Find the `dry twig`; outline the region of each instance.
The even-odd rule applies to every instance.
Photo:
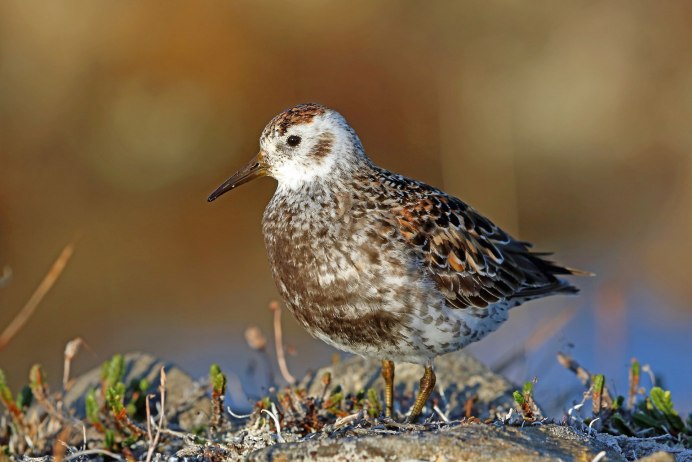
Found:
[[[233,417],[237,419],[243,419],[251,417],[253,414],[254,413],[246,414],[238,414],[234,413],[230,406],[227,406],[227,412]]]
[[[655,387],[657,384],[656,378],[649,364],[643,364],[645,365],[641,366],[641,371],[646,372],[648,375],[650,379],[651,383],[651,387]]]
[[[61,431],[56,440],[53,447],[53,462],[62,462],[64,458],[66,450],[68,446],[64,441],[68,440],[73,430],[69,427],[64,427]]]
[[[160,384],[159,388],[160,394],[160,399],[159,420],[156,427],[156,433],[152,440],[150,421],[150,413],[148,396],[146,401],[147,409],[147,430],[149,441],[149,446],[146,458],[146,462],[151,462],[155,450],[160,439],[161,430],[164,424],[165,412],[165,396],[166,376],[164,367],[161,367],[160,372]]]
[[[63,385],[63,389],[67,391],[68,389],[71,366],[72,361],[78,352],[80,347],[85,343],[81,337],[77,337],[67,343],[65,348],[64,355]]]
[[[275,345],[278,362],[281,374],[288,384],[293,384],[297,381],[290,373],[288,369],[285,357],[282,338],[281,315],[281,308],[278,302],[272,301],[269,306],[274,313],[274,323]]]
[[[433,407],[434,412],[438,414],[438,415],[445,423],[449,423],[450,421],[449,419],[443,412],[436,403]]]
[[[150,401],[150,397],[155,396],[152,394],[148,394],[145,399],[146,424],[146,428],[147,436],[149,442],[153,441],[153,435],[151,429],[151,425],[153,418],[151,415]]]
[[[352,414],[342,417],[337,418],[334,424],[334,428],[337,429],[363,419],[365,413],[361,409],[356,413]]]
[[[477,395],[471,395],[467,400],[464,405],[465,417],[469,418],[473,416],[473,407],[477,398]]]
[[[281,434],[281,428],[277,410],[273,402],[271,405],[271,411],[264,409],[261,411],[270,416],[274,423],[276,430],[277,436],[277,440],[280,444],[285,442]]]
[[[0,350],[2,350],[14,337],[32,315],[39,304],[58,279],[62,273],[70,259],[74,251],[75,243],[73,242],[65,247],[59,256],[55,261],[43,279],[30,298],[10,323],[0,335]]]
[[[562,353],[557,353],[557,359],[560,364],[567,369],[573,372],[582,383],[582,384],[590,388],[591,384],[591,374],[587,370],[582,367],[572,358]]]

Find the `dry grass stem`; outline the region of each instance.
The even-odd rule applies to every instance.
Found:
[[[471,418],[473,415],[473,407],[478,396],[474,395],[467,399],[464,405],[464,413],[466,418]]]
[[[324,402],[328,392],[330,384],[331,384],[331,373],[329,372],[325,372],[322,377],[321,380],[323,387],[322,392],[320,396],[320,401]]]
[[[652,370],[649,364],[643,364],[645,365],[641,366],[641,371],[645,372],[647,373],[649,377],[651,382],[651,386],[653,387],[657,386],[657,383],[655,375]]]
[[[125,408],[116,413],[113,413],[113,417],[115,421],[116,428],[124,433],[128,432],[135,437],[139,438],[146,434],[145,430],[141,428],[130,419]]]
[[[0,335],[0,351],[11,341],[32,315],[41,301],[50,290],[58,279],[62,273],[73,254],[75,245],[74,242],[67,245],[53,264],[45,276],[28,301],[24,306]]]
[[[281,315],[281,308],[278,302],[272,301],[269,307],[274,313],[274,324],[275,344],[277,359],[280,371],[285,381],[289,384],[293,384],[297,381],[290,373],[287,366],[284,350],[282,338]]]
[[[153,435],[151,429],[151,424],[153,420],[151,415],[150,402],[150,397],[155,396],[151,394],[148,394],[145,399],[146,424],[147,438],[149,442],[153,441]]]
[[[69,390],[69,380],[71,367],[71,363],[74,358],[77,354],[80,348],[85,342],[81,337],[77,337],[67,343],[65,348],[64,355],[63,385],[64,390]]]
[[[233,417],[237,419],[245,419],[250,417],[253,415],[252,413],[243,415],[234,413],[230,407],[231,406],[227,406],[227,412]]]
[[[433,409],[438,416],[444,421],[442,422],[448,423],[450,422],[449,418],[445,415],[445,413],[441,410],[437,404],[436,403],[433,407]]]
[[[281,434],[281,428],[277,410],[275,405],[273,402],[271,405],[272,408],[271,411],[264,409],[261,411],[270,416],[274,423],[276,429],[277,437],[277,441],[280,443],[284,443],[285,441]]]
[[[607,454],[606,451],[601,451],[593,458],[591,462],[599,462],[605,458]]]
[[[360,420],[364,418],[364,413],[361,409],[359,412],[355,413],[342,417],[337,418],[334,424],[334,428],[340,428],[347,425]]]
[[[149,421],[150,414],[148,398],[147,399],[147,427],[149,442],[149,446],[146,458],[146,462],[151,462],[153,456],[160,439],[161,431],[164,424],[165,414],[165,406],[166,376],[164,367],[161,367],[160,372],[160,384],[159,388],[160,394],[160,399],[159,420],[156,427],[156,433],[153,439],[151,437],[150,419]]]
[[[67,448],[68,448],[67,444],[63,441],[68,441],[72,431],[70,427],[64,427],[57,438],[55,443],[53,447],[53,462],[62,462]]]
[[[591,383],[591,374],[585,369],[581,366],[572,358],[562,353],[557,353],[557,359],[560,364],[567,369],[573,372],[582,383],[584,386],[590,387]]]

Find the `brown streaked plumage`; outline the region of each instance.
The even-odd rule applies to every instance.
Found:
[[[530,251],[530,244],[513,239],[487,219],[458,199],[439,193],[431,188],[423,197],[394,210],[401,233],[409,244],[417,249],[438,289],[444,293],[448,304],[460,309],[472,307],[484,308],[504,300],[524,300],[561,292],[576,293],[577,289],[555,276],[572,274],[572,270],[558,266],[542,258],[546,254],[539,255]]]
[[[383,360],[388,416],[392,414],[391,388],[396,360],[421,364],[426,367],[419,394],[409,418],[417,417],[436,382],[431,361],[439,355],[459,349],[487,335],[507,319],[509,309],[531,299],[562,293],[576,293],[578,289],[558,277],[576,272],[546,260],[545,255],[530,251],[530,244],[514,239],[465,203],[429,185],[394,174],[372,164],[356,134],[339,113],[318,104],[305,104],[286,110],[273,119],[262,132],[259,155],[209,196],[210,201],[252,178],[268,175],[278,180],[278,187],[264,213],[263,232],[275,283],[289,309],[310,334],[342,350]]]

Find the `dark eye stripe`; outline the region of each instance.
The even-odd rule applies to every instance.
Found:
[[[294,147],[301,143],[301,139],[300,137],[295,135],[292,135],[288,137],[287,142],[288,145]]]

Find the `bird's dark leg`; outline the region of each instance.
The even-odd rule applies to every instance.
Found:
[[[385,382],[385,417],[392,417],[393,409],[393,399],[394,379],[394,375],[395,369],[394,362],[390,360],[382,360],[382,376]]]
[[[413,422],[418,416],[433,390],[436,382],[436,377],[432,367],[432,363],[430,363],[425,365],[425,371],[423,376],[420,381],[420,389],[417,397],[411,409],[408,419],[409,422]]]

